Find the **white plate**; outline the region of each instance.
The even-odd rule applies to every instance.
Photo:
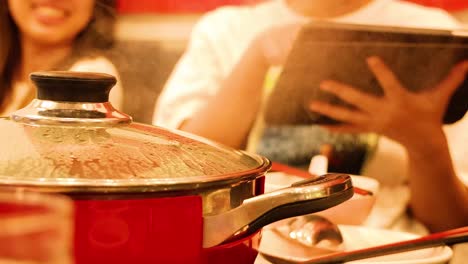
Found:
[[[370,247],[390,243],[417,238],[418,236],[413,234],[388,230],[363,227],[361,226],[356,226],[338,225],[343,235],[345,250],[352,250]],[[351,262],[348,263],[371,264],[426,264],[447,263],[452,256],[452,249],[446,247],[437,247],[406,252]],[[259,251],[271,255],[295,261],[303,261],[321,254],[311,253],[311,249],[285,239],[270,228],[266,227],[263,231],[262,241],[260,245]],[[267,264],[271,263],[259,256],[254,264]]]

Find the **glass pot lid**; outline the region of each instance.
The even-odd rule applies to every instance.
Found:
[[[153,188],[157,187],[165,190],[183,188],[199,188],[214,182],[225,181],[239,181],[246,178],[259,177],[271,166],[267,159],[223,146],[188,134],[139,123],[132,123],[131,117],[115,109],[108,101],[109,91],[117,81],[113,76],[105,74],[69,72],[37,72],[30,75],[38,89],[37,96],[28,106],[15,112],[9,117],[0,118],[0,183],[9,184],[41,186],[49,188],[58,188],[57,191],[66,191],[68,187],[75,191],[77,187],[85,187],[87,192],[92,189],[110,191],[131,191],[136,187]]]

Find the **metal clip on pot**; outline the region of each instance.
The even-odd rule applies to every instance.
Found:
[[[354,192],[350,176],[345,174],[326,174],[319,177],[294,183],[289,187],[265,194],[244,200],[243,204],[236,208],[225,213],[211,216],[204,216],[204,226],[203,247],[206,248],[238,239],[245,236],[252,234],[261,228],[273,222],[287,218],[318,212],[339,204],[351,198]]]

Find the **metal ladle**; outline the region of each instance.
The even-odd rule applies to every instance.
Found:
[[[272,230],[285,238],[294,240],[307,247],[317,247],[327,249],[334,251],[342,251],[343,237],[337,225],[326,218],[315,214],[310,214],[308,215],[300,216],[289,219],[285,226],[288,228],[280,227],[275,228]]]

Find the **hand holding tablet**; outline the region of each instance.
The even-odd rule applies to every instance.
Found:
[[[370,94],[379,96],[383,94],[382,88],[366,62],[369,57],[378,56],[392,70],[402,86],[416,93],[425,90],[433,88],[439,84],[456,64],[468,58],[468,37],[457,35],[450,31],[386,27],[378,26],[364,26],[313,22],[303,27],[293,46],[277,84],[269,99],[266,109],[265,118],[267,124],[335,124],[340,122],[310,110],[309,106],[311,101],[322,101],[352,108],[352,106],[331,93],[318,88],[324,80],[333,80],[353,87]],[[453,123],[463,117],[468,108],[468,81],[464,80],[458,87],[451,98],[443,119],[445,123]]]

